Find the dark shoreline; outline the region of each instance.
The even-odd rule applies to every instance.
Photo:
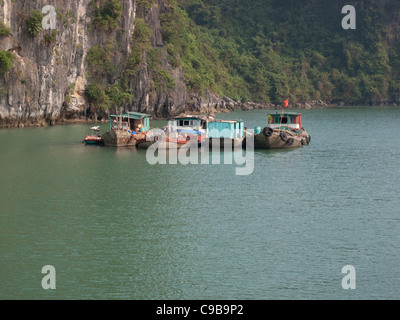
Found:
[[[46,118],[19,118],[9,119],[11,118],[0,119],[0,129],[27,128],[47,127],[59,125],[74,124],[79,124],[108,123],[109,121],[108,117],[100,120],[93,117],[60,118],[54,118],[56,119]],[[248,102],[244,103],[239,103],[234,107],[222,107],[218,106],[209,108],[202,108],[199,110],[186,110],[185,114],[203,114],[208,113],[212,115],[219,113],[228,113],[238,111],[269,110],[279,110],[283,108],[283,106],[270,103],[259,103]],[[317,103],[297,103],[289,107],[288,110],[294,111],[309,110],[318,110],[336,108],[369,107],[388,107],[395,108],[400,107],[398,104],[360,105],[356,104],[352,105],[342,103],[328,104],[321,101]],[[151,120],[162,120],[167,118],[153,116]]]

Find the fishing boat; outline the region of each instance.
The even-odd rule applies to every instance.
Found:
[[[146,135],[145,139],[141,140],[138,140],[138,148],[147,148],[157,142],[159,143],[158,147],[162,149],[167,148],[179,148],[191,142],[192,143],[201,144],[206,139],[209,121],[213,120],[213,118],[209,116],[195,115],[185,115],[183,116],[175,117],[168,120],[167,126],[163,129],[162,134],[152,132]]]
[[[227,148],[229,149],[234,148],[241,148],[243,145],[245,137],[244,124],[243,120],[215,120],[208,123],[208,134],[207,139],[210,147],[216,146],[222,149]]]
[[[169,146],[171,144],[175,147],[179,148],[189,143],[197,143],[199,146],[206,139],[208,130],[208,126],[209,122],[214,120],[214,118],[210,116],[204,115],[183,115],[185,116],[176,117],[169,120],[166,129],[166,134],[164,138],[164,142]]]
[[[103,134],[102,138],[106,146],[124,147],[129,146],[136,146],[138,140],[144,139],[147,133],[150,129],[150,115],[136,112],[127,112],[129,113],[118,115],[110,115],[110,130]]]
[[[301,113],[289,112],[285,112],[270,113],[268,115],[268,125],[262,129],[259,127],[255,128],[254,137],[254,148],[259,149],[271,149],[290,148],[304,146],[309,144],[311,140],[311,136],[307,132],[302,126],[302,117]]]
[[[98,145],[103,144],[103,141],[100,135],[99,136],[100,127],[98,126],[96,126],[89,129],[93,131],[93,134],[86,136],[84,140],[82,141],[87,145]]]

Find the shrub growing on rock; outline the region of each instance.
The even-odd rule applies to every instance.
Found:
[[[12,53],[8,51],[4,51],[0,50],[0,77],[2,77],[8,74],[9,70],[13,67],[13,61],[12,61],[14,57]]]
[[[0,22],[0,37],[7,36],[9,36],[11,33],[10,27],[9,29],[1,20]]]
[[[96,1],[92,3],[97,5],[94,11],[94,20],[93,20],[95,27],[102,29],[106,31],[112,31],[118,27],[118,21],[123,11],[123,7],[120,0],[105,0],[101,1]]]
[[[37,36],[42,30],[42,21],[44,17],[40,10],[35,10],[30,13],[30,14],[26,19],[27,27],[28,25],[28,30],[29,34],[33,37]]]

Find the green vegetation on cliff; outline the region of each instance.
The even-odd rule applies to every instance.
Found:
[[[145,18],[152,6],[160,5],[160,1],[150,0],[137,1],[138,9],[132,41],[131,52],[116,64],[116,57],[121,55],[115,38],[126,31],[117,27],[123,8],[120,0],[91,0],[91,14],[93,18],[94,32],[108,32],[113,39],[94,46],[88,53],[87,60],[91,83],[101,86],[103,95],[98,97],[106,97],[110,84],[118,84],[122,92],[129,94],[129,83],[145,65],[153,84],[152,89],[159,92],[173,90],[176,85],[165,63],[165,49],[168,63],[174,69],[182,67],[187,90],[202,95],[209,91],[241,101],[267,102],[280,103],[288,98],[293,102],[304,102],[314,100],[323,100],[327,102],[343,102],[347,104],[374,104],[400,102],[400,22],[400,2],[393,0],[334,0],[330,1],[308,0],[253,0],[246,2],[235,0],[163,0],[166,4],[160,15],[161,33],[164,47],[155,47],[151,43],[153,32]],[[356,8],[357,20],[356,30],[343,30],[342,25],[342,8],[346,5],[352,5]]]
[[[13,61],[14,57],[12,53],[8,51],[6,51],[0,50],[0,77],[2,77],[8,74],[9,70],[13,67]]]
[[[12,33],[11,32],[10,28],[9,28],[5,25],[3,21],[0,21],[0,37],[3,37],[8,36]]]
[[[26,22],[28,30],[28,33],[33,37],[37,36],[42,30],[42,21],[44,16],[43,15],[40,10],[33,10],[26,18]]]
[[[185,11],[178,6],[175,0],[168,0],[171,7],[171,13],[166,13],[160,16],[161,22],[163,40],[167,46],[168,59],[173,67],[183,66],[186,84],[189,91],[204,94],[207,90],[239,100],[247,100],[251,99],[251,95],[249,85],[243,77],[226,65],[221,57],[221,49],[215,46],[216,42],[220,41],[221,45],[232,45],[233,47],[229,54],[238,54],[239,46],[220,37],[215,37],[213,33],[207,29],[199,27],[192,22]],[[245,59],[244,55],[240,57]]]
[[[90,83],[85,92],[85,95],[92,106],[96,109],[117,109],[126,107],[134,97],[131,86],[131,80],[137,77],[139,71],[145,67],[151,83],[150,89],[159,92],[168,92],[174,89],[176,85],[170,73],[163,67],[162,58],[163,53],[161,48],[151,46],[151,38],[154,32],[140,16],[135,19],[134,31],[130,40],[131,48],[131,52],[124,54],[119,46],[117,41],[111,40],[115,36],[115,31],[106,36],[107,41],[102,44],[94,45],[88,52],[86,60],[88,68],[88,79]],[[152,0],[143,1],[138,2],[139,10],[148,10],[153,4]],[[113,0],[109,2],[93,1],[92,6],[96,4],[102,8],[106,3],[116,5],[119,0]],[[112,31],[107,28],[102,31]],[[96,17],[99,13],[95,13]]]
[[[169,0],[172,10],[172,14],[163,14],[162,19],[163,38],[167,43],[170,62],[176,66],[181,65],[184,69],[186,81],[189,90],[199,92],[208,90],[244,101],[270,101],[279,103],[288,96],[293,101],[301,102],[321,99],[329,102],[342,101],[346,103],[376,103],[397,101],[400,97],[400,70],[399,37],[400,1],[360,0],[349,1],[337,0],[327,1],[307,0],[253,0],[245,2],[237,0],[178,0],[179,8],[175,0]],[[357,30],[344,30],[340,24],[344,16],[341,12],[344,5],[353,5],[357,11]]]
[[[93,22],[96,27],[102,29],[106,31],[112,31],[118,27],[118,22],[123,10],[122,4],[120,0],[92,0],[89,6],[94,8],[94,18]]]

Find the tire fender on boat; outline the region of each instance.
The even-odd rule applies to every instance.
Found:
[[[286,142],[286,143],[288,146],[292,146],[294,142],[294,138],[290,137],[292,138],[289,138]]]
[[[280,137],[283,142],[286,142],[288,139],[288,135],[284,132],[280,132]]]
[[[273,131],[273,129],[269,127],[265,127],[263,130],[263,135],[267,137],[270,137],[272,135]]]

